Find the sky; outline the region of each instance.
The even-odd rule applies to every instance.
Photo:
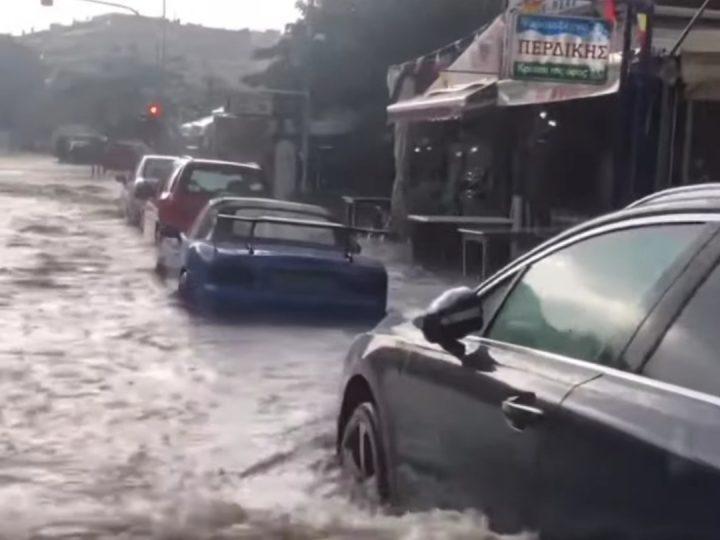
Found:
[[[221,28],[283,29],[285,24],[296,19],[295,0],[167,0],[168,17],[186,22]],[[96,5],[80,0],[54,0],[54,7],[43,7],[40,0],[0,0],[0,33],[20,34],[25,31],[46,29],[52,23],[70,24],[75,20],[83,20],[100,14],[124,11],[113,8]],[[114,0],[136,8],[146,16],[159,16],[162,11],[162,0]]]

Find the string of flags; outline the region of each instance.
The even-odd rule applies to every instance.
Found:
[[[436,71],[440,71],[450,66],[472,43],[476,39],[486,30],[490,23],[488,23],[471,34],[417,58],[403,63],[398,66],[402,72],[420,73],[430,68]]]
[[[471,34],[417,58],[408,61],[396,66],[403,73],[412,73],[416,74],[425,71],[430,67],[439,72],[446,68],[469,47],[471,43],[481,35],[488,27],[490,22]],[[589,4],[595,4],[603,18],[610,21],[614,24],[617,23],[617,0],[589,0]],[[519,0],[518,6],[524,4],[544,4],[543,0]],[[639,18],[638,22],[642,32],[644,33],[646,20]],[[532,11],[528,5],[528,11]]]

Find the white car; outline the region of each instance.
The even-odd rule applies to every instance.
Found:
[[[180,162],[180,158],[175,156],[159,155],[146,155],[141,159],[131,179],[124,175],[119,175],[115,178],[122,184],[120,200],[121,209],[128,223],[143,229],[143,215],[146,202],[149,198],[153,197],[162,183],[170,177]]]

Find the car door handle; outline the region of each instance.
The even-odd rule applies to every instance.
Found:
[[[502,402],[502,410],[505,417],[511,427],[518,431],[522,431],[534,425],[543,419],[544,415],[544,411],[534,405],[535,395],[522,395],[511,397]]]

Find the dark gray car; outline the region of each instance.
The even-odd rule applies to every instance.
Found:
[[[686,190],[656,196],[567,232],[516,261],[474,290],[455,290],[438,301],[417,321],[389,321],[357,340],[347,358],[338,424],[338,449],[344,466],[359,482],[372,484],[382,499],[404,508],[479,508],[490,517],[492,527],[500,531],[539,530],[544,538],[651,539],[720,539],[720,384],[720,186],[704,187],[693,196]]]

